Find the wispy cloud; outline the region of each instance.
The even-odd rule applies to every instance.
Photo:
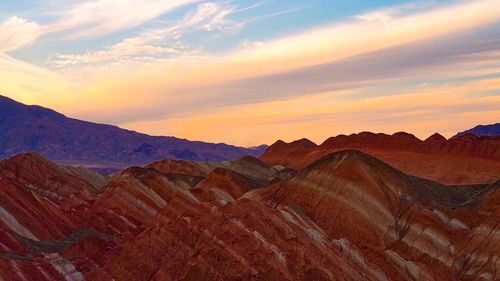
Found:
[[[224,30],[228,30],[235,29],[241,27],[241,23],[227,19],[230,14],[233,13],[236,7],[226,8],[216,3],[202,3],[198,8],[196,12],[192,15],[187,15],[187,25],[196,26],[196,24],[204,23],[201,26],[201,28],[207,31]]]
[[[394,19],[394,18],[401,17],[405,15],[417,12],[421,12],[426,9],[431,8],[436,4],[435,1],[429,0],[425,1],[417,1],[380,9],[360,14],[355,16],[354,18],[360,20],[370,22],[387,22]]]
[[[318,143],[333,135],[365,131],[385,132],[390,134],[406,129],[423,139],[438,131],[448,137],[459,131],[477,124],[497,122],[497,117],[500,112],[500,96],[471,96],[470,93],[485,85],[491,87],[500,81],[496,78],[442,86],[426,87],[418,90],[407,91],[402,88],[400,95],[372,97],[360,100],[341,99],[345,96],[357,95],[359,90],[347,90],[295,97],[284,100],[229,106],[189,116],[177,116],[156,120],[143,120],[121,124],[126,127],[138,130],[146,130],[154,134],[170,134],[193,139],[204,139],[210,141],[230,140],[234,143],[248,146],[260,143],[272,143],[278,138],[290,141],[303,137],[307,137]],[[210,128],[210,135],[206,132],[205,128]],[[274,132],[271,134],[262,134],[262,132]]]
[[[201,1],[202,0],[147,0],[143,1],[127,0],[98,0],[94,1],[82,1],[69,7],[59,6],[58,10],[47,14],[56,20],[52,23],[42,24],[15,16],[10,17],[0,24],[0,51],[11,51],[31,45],[41,36],[56,32],[72,32],[65,38],[73,39],[93,37],[115,32],[137,26],[143,24],[178,8]]]
[[[69,77],[86,77],[84,89],[72,92],[64,100],[65,112],[80,118],[124,125],[129,128],[157,134],[174,134],[182,137],[249,144],[272,142],[273,138],[296,138],[305,131],[314,132],[311,137],[317,140],[336,133],[347,133],[356,130],[372,130],[389,132],[413,127],[420,136],[427,134],[429,129],[446,132],[461,120],[473,122],[488,122],[498,116],[500,88],[498,81],[500,65],[500,37],[498,0],[450,1],[445,4],[423,4],[380,9],[349,17],[345,20],[298,32],[268,40],[242,36],[235,38],[234,48],[221,52],[208,52],[189,44],[189,35],[211,35],[240,30],[251,18],[235,14],[261,7],[261,3],[241,8],[235,1],[217,1],[195,3],[179,20],[169,22],[157,21],[155,27],[146,26],[129,38],[122,38],[115,43],[92,52],[54,55],[50,62],[61,73],[71,70]],[[104,17],[97,13],[97,21],[80,19],[73,25],[61,13],[60,20],[67,23],[53,30],[69,30],[80,36],[95,36],[95,28],[103,26],[103,32],[128,28],[155,17],[157,13],[149,12],[140,16],[116,21],[106,27]],[[44,77],[52,82],[54,72],[33,69],[34,76]],[[208,124],[220,124],[217,129],[205,130]],[[275,131],[273,136],[263,135],[258,131]],[[54,101],[46,98],[45,106],[53,106]],[[10,76],[0,73],[0,79],[14,79]],[[28,68],[25,64],[18,72],[27,73]],[[38,91],[28,89],[32,84],[22,89],[27,93]],[[16,79],[16,85],[23,86],[22,79]],[[43,81],[20,75],[38,83]],[[292,8],[284,12],[299,11]]]
[[[262,20],[266,19],[280,16],[296,12],[304,9],[313,5],[303,5],[301,6],[295,7],[287,9],[281,11],[273,12],[275,13],[266,14],[252,18],[246,21],[246,24],[253,22]]]
[[[146,0],[142,1],[130,0],[99,0],[95,1],[86,1],[76,4],[61,11],[54,12],[54,15],[61,18],[56,23],[46,26],[45,32],[53,32],[65,30],[73,30],[72,34],[67,38],[83,38],[97,36],[129,28],[143,24],[164,14],[183,6],[201,1],[199,0]]]
[[[386,21],[382,22],[365,21],[355,17],[351,20],[346,21],[319,28],[312,29],[301,33],[265,42],[261,45],[228,54],[228,60],[238,61],[242,63],[261,64],[269,72],[275,72],[319,64],[402,44],[435,38],[473,29],[500,21],[500,10],[495,8],[499,3],[494,0],[484,0],[471,2],[460,2],[454,5],[425,10],[393,17]]]
[[[16,16],[8,17],[4,22],[0,23],[0,52],[6,52],[18,49],[24,47],[28,46],[34,43],[38,37],[42,34],[42,28],[38,24]]]
[[[383,96],[384,92],[364,91],[359,90],[411,79],[426,74],[423,80],[435,79],[456,75],[456,71],[471,70],[469,63],[478,63],[476,69],[492,63],[484,61],[483,51],[500,50],[498,42],[485,40],[500,34],[493,24],[500,21],[500,11],[494,9],[497,1],[480,1],[472,3],[461,3],[451,6],[395,16],[386,22],[361,20],[354,18],[348,21],[259,44],[248,44],[242,49],[232,51],[222,55],[208,57],[192,68],[180,67],[166,63],[156,72],[149,72],[146,79],[142,76],[120,81],[120,85],[113,84],[112,91],[128,92],[130,96],[143,85],[147,85],[142,101],[134,100],[134,105],[127,106],[127,113],[121,113],[118,120],[115,113],[109,111],[100,121],[128,124],[136,122],[153,123],[157,120],[173,120],[182,116],[197,116],[211,110],[278,101],[327,92],[351,91],[350,97],[354,106],[363,102],[366,97]],[[99,109],[95,108],[87,113],[95,117]],[[304,107],[304,111],[314,111],[314,105]],[[395,97],[401,93],[392,93]],[[425,103],[421,100],[423,108]]]
[[[150,29],[141,32],[139,35],[125,39],[120,42],[101,50],[82,54],[56,54],[49,62],[56,67],[79,66],[98,63],[106,63],[129,62],[134,61],[138,62],[142,61],[149,62],[155,58],[159,60],[175,56],[195,55],[196,50],[191,49],[180,39],[184,34],[191,31],[202,30],[209,32],[222,32],[234,30],[242,27],[242,23],[228,19],[229,15],[236,11],[237,6],[228,6],[213,2],[206,2],[198,5],[194,10],[189,12],[181,19],[175,23],[162,28]]]

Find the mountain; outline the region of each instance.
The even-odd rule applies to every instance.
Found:
[[[406,173],[448,184],[466,184],[483,183],[495,181],[500,173],[500,137],[479,137],[469,134],[448,140],[442,136],[436,133],[425,140],[421,140],[410,134],[401,132],[392,135],[364,132],[357,134],[336,136],[328,139],[319,146],[305,138],[289,143],[278,141],[269,147],[259,159],[271,165],[280,165],[300,170],[324,156],[337,151],[352,149],[362,151],[384,161]]]
[[[83,280],[82,269],[102,262],[103,253],[114,245],[115,238],[91,229],[89,218],[94,200],[97,198],[106,182],[101,176],[88,171],[84,173],[61,166],[33,153],[25,153],[0,162],[0,239],[0,279],[5,280]]]
[[[473,134],[477,136],[500,136],[500,123],[494,123],[496,124],[484,125],[479,125],[471,129],[460,132],[451,138],[454,138],[468,134]]]
[[[295,177],[270,187],[249,192],[245,197],[262,202],[286,213],[292,218],[305,217],[315,222],[322,232],[313,232],[324,245],[332,244],[342,251],[347,259],[364,266],[366,272],[376,274],[376,280],[497,280],[500,276],[496,273],[486,273],[499,267],[497,258],[486,258],[500,254],[500,236],[493,234],[499,231],[500,181],[489,185],[449,186],[408,175],[375,158],[358,151],[340,151],[323,157],[311,164]],[[489,269],[483,272],[482,266]]]
[[[258,156],[265,150],[266,146],[261,146],[251,149],[222,144],[215,144],[196,141],[190,141],[173,137],[155,137],[127,130],[114,126],[92,123],[69,118],[52,110],[37,106],[27,106],[6,97],[0,96],[0,159],[5,158],[23,152],[37,152],[49,158],[66,164],[81,165],[97,168],[113,167],[117,169],[123,169],[131,165],[142,164],[167,158],[176,159],[219,161],[231,159],[244,155],[251,155]]]
[[[121,280],[125,281],[160,280],[353,280],[499,280],[500,229],[500,181],[490,184],[450,186],[408,175],[381,161],[362,152],[349,150],[326,155],[297,173],[270,166],[254,158],[246,157],[209,165],[205,162],[165,160],[142,167],[131,167],[100,184],[91,184],[89,173],[75,172],[33,153],[17,155],[0,163],[0,280]]]

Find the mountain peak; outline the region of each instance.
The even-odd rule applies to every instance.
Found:
[[[297,140],[290,143],[290,145],[298,146],[306,148],[313,148],[317,146],[315,143],[310,140],[306,138],[302,138],[302,139]]]
[[[48,168],[49,169],[62,170],[63,168],[55,163],[45,158],[39,154],[34,152],[27,152],[25,153],[21,153],[11,157],[3,162],[1,162],[5,165],[9,164],[10,165],[19,167],[19,169],[33,172],[33,169],[39,170],[43,167],[44,169]]]
[[[324,169],[330,171],[334,170],[340,165],[344,162],[349,161],[351,166],[356,166],[358,165],[351,162],[364,163],[372,163],[370,164],[378,163],[384,165],[388,165],[381,161],[361,151],[357,150],[342,150],[327,155],[322,157],[305,168],[302,173],[306,174],[312,171],[320,169]]]
[[[500,123],[493,123],[495,124],[483,125],[478,125],[473,128],[463,131],[458,133],[454,136],[451,138],[455,138],[468,134],[473,134],[479,136],[499,136],[500,134]]]
[[[434,133],[434,134],[428,137],[425,141],[426,142],[440,142],[448,140],[445,137],[438,133]]]
[[[392,135],[392,137],[403,139],[411,141],[421,141],[415,135],[405,132],[397,132]]]
[[[496,163],[500,153],[500,138],[486,137],[478,137],[474,135],[468,135],[449,140],[436,133],[423,141],[411,134],[403,132],[399,132],[392,135],[380,133],[362,132],[348,136],[342,135],[329,138],[319,146],[307,149],[296,148],[290,145],[282,145],[268,149],[260,159],[271,165],[279,165],[299,170],[303,169],[320,158],[334,152],[346,150],[358,150],[375,157],[409,174],[426,178],[449,184],[470,183],[484,183],[496,180],[496,175],[500,172],[500,168]],[[467,169],[463,166],[463,162],[469,163]],[[450,159],[462,159],[459,161]]]

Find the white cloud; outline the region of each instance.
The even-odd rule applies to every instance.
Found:
[[[186,32],[197,30],[203,30],[210,32],[233,30],[241,27],[241,23],[226,19],[237,7],[227,7],[217,3],[207,2],[198,5],[196,9],[188,13],[180,20],[176,23],[162,28],[150,29],[144,31],[137,36],[125,39],[120,42],[98,51],[81,54],[57,54],[50,61],[51,65],[59,68],[69,66],[86,65],[105,62],[114,63],[118,62],[143,61],[149,62],[153,58],[161,59],[175,55],[179,56],[196,53],[196,50],[191,50],[186,44],[182,43],[181,38]]]
[[[0,51],[6,52],[18,49],[33,44],[37,38],[41,35],[41,28],[38,24],[34,22],[30,22],[25,19],[15,16],[11,17],[7,18],[4,22],[0,23]]]
[[[496,39],[499,34],[500,10],[496,9],[499,0],[458,1],[452,5],[423,10],[406,8],[378,10],[337,23],[308,30],[266,42],[242,40],[237,48],[224,54],[204,55],[198,60],[185,59],[193,50],[181,42],[189,32],[223,32],[246,23],[232,21],[231,15],[246,10],[232,6],[231,1],[198,4],[179,21],[150,29],[98,51],[78,54],[60,54],[50,62],[64,70],[84,65],[90,67],[77,69],[67,77],[0,56],[0,92],[18,94],[43,99],[45,105],[54,107],[54,103],[64,104],[65,112],[86,119],[114,123],[141,123],[133,129],[143,130],[149,123],[156,134],[172,133],[181,135],[182,131],[164,132],[165,128],[172,129],[171,123],[157,123],[153,120],[174,120],[181,117],[186,119],[177,128],[201,127],[209,123],[231,124],[221,129],[221,136],[232,135],[230,129],[237,131],[243,123],[266,119],[270,125],[266,129],[277,131],[274,123],[292,124],[296,130],[280,127],[285,131],[297,131],[297,123],[310,121],[309,131],[330,127],[316,125],[319,119],[329,122],[338,117],[347,120],[360,120],[345,126],[346,131],[358,128],[367,120],[373,126],[387,122],[388,118],[380,120],[380,112],[394,110],[386,115],[395,128],[408,120],[417,120],[422,116],[443,117],[467,110],[481,118],[498,116],[498,97],[489,95],[499,89],[497,78],[466,85],[460,82],[498,74],[500,45]],[[81,89],[71,91],[63,80],[79,79]],[[90,22],[73,27],[76,31],[89,30],[101,23]],[[207,139],[213,131],[196,130],[208,135],[182,135],[191,137]],[[206,119],[207,112],[222,112],[220,119]],[[264,125],[258,124],[250,134],[258,135]],[[315,94],[324,95],[324,100],[308,99]],[[235,117],[245,107],[250,108],[241,114],[243,120]],[[140,62],[139,67],[128,67],[130,62]],[[269,107],[261,108],[260,103],[272,103]],[[296,100],[294,110],[288,100]],[[109,68],[94,66],[109,63]],[[376,112],[368,112],[372,108],[382,108]],[[262,117],[263,110],[272,116]],[[480,103],[472,102],[477,98],[485,101]],[[394,127],[378,127],[389,131]],[[234,108],[229,114],[223,109]],[[167,62],[164,57],[176,57]],[[332,108],[337,109],[335,115],[331,115]],[[413,97],[408,104],[408,94]],[[439,103],[429,111],[424,110]],[[59,97],[52,93],[62,93]],[[432,94],[421,95],[426,91]]]
[[[141,1],[133,0],[99,0],[95,1],[87,1],[79,3],[63,11],[54,13],[62,18],[59,21],[47,27],[47,32],[54,32],[64,30],[76,30],[69,38],[83,38],[97,36],[137,26],[156,18],[166,13],[186,5],[198,2],[201,0],[145,0]]]
[[[241,48],[245,48],[258,47],[265,43],[261,42],[263,41],[252,41],[246,38],[239,42],[239,47]]]
[[[377,22],[382,23],[390,21],[398,17],[404,16],[404,14],[410,13],[414,13],[431,7],[435,5],[434,1],[416,1],[418,2],[413,2],[382,9],[372,11],[355,16],[355,19],[368,22],[377,23]]]
[[[314,93],[343,89],[351,89],[387,83],[388,79],[407,79],[426,73],[433,79],[443,76],[444,71],[437,66],[456,71],[458,64],[471,62],[457,57],[484,48],[498,50],[498,44],[485,44],[484,39],[498,37],[498,30],[493,35],[484,32],[500,21],[500,10],[495,9],[496,1],[465,2],[446,7],[441,7],[423,12],[395,17],[388,22],[382,23],[367,22],[356,19],[318,28],[275,40],[256,44],[243,41],[239,49],[223,54],[206,56],[187,67],[191,60],[183,59],[173,62],[160,61],[152,67],[139,68],[126,79],[121,75],[116,83],[105,83],[95,92],[100,94],[104,91],[134,94],[141,93],[141,103],[136,102],[123,114],[101,109],[106,114],[101,121],[112,122],[128,122],[191,112],[196,115],[204,108],[215,108],[223,106],[276,100]],[[465,64],[460,71],[471,69]],[[106,72],[115,75],[114,69]],[[483,55],[476,60],[484,60]],[[120,115],[120,120],[112,119]]]
[[[98,0],[94,1],[80,1],[79,3],[69,7],[62,7],[57,11],[50,14],[59,18],[55,23],[44,25],[15,16],[11,16],[4,21],[0,23],[0,52],[7,52],[31,45],[41,36],[50,33],[62,31],[71,30],[72,32],[69,38],[79,38],[96,36],[114,32],[143,24],[173,10],[183,6],[202,1],[200,0],[146,0],[142,1],[130,0]],[[166,50],[160,50],[161,53]]]
[[[389,12],[376,11],[378,12],[374,12],[362,14],[357,16],[356,18],[364,21],[375,22],[385,22],[389,21],[393,19],[393,14]]]
[[[208,2],[197,5],[196,10],[190,12],[181,20],[175,25],[164,30],[167,32],[175,31],[179,33],[194,29],[200,29],[208,31],[217,31],[235,29],[241,27],[242,23],[230,20],[228,16],[235,12],[237,7],[235,6],[230,7],[214,2]]]
[[[235,22],[227,19],[227,16],[233,12],[233,8],[225,8],[216,3],[205,3],[200,5],[198,9],[198,13],[201,14],[200,22],[206,22],[202,26],[203,29],[207,31],[225,30],[230,29],[235,29],[241,27],[242,23]]]

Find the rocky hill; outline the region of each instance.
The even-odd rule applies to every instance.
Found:
[[[473,128],[460,132],[453,137],[451,138],[454,138],[468,134],[473,134],[477,136],[500,136],[500,123],[494,123],[496,124],[484,125],[479,125]]]
[[[271,165],[280,165],[300,170],[324,156],[337,151],[352,149],[362,151],[384,161],[406,173],[448,184],[469,184],[491,182],[497,179],[500,174],[500,137],[480,137],[470,134],[465,135],[448,140],[439,134],[434,134],[425,140],[421,140],[410,134],[402,132],[391,135],[364,132],[357,134],[335,136],[318,145],[306,139],[302,139],[289,143],[278,141],[269,147],[259,159]]]
[[[49,161],[37,154],[22,154],[0,162],[0,276],[4,280],[334,280],[497,280],[500,276],[500,211],[500,181],[473,185],[450,186],[408,175],[377,159],[359,151],[348,150],[325,155],[299,172],[268,165],[250,156],[220,163],[171,160],[165,160],[142,167],[131,167],[105,181],[99,181],[92,172],[75,171]]]

